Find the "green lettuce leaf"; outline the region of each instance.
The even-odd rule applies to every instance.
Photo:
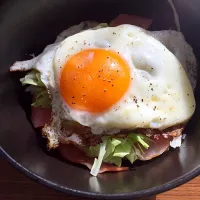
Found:
[[[51,106],[51,100],[50,100],[48,92],[45,90],[41,92],[37,94],[36,93],[36,97],[35,101],[31,104],[33,107],[39,107],[50,108]]]
[[[128,138],[131,142],[136,143],[138,142],[140,144],[145,148],[148,149],[149,147],[149,145],[144,141],[146,137],[142,135],[138,134],[130,134],[129,133]]]
[[[115,146],[111,144],[113,143],[111,142],[110,138],[103,138],[103,141],[107,142],[106,143],[106,152],[104,156],[104,160],[108,158],[114,151],[115,150]]]
[[[137,156],[133,149],[132,147],[131,150],[129,154],[124,157],[129,160],[132,165],[134,161],[137,160]]]
[[[130,154],[131,150],[131,148],[132,148],[130,144],[125,141],[124,142],[116,146],[115,149],[113,156],[115,157],[119,157],[123,158],[129,154]]]
[[[32,70],[32,71],[25,75],[25,77],[20,79],[20,80],[22,84],[23,85],[27,85],[25,84],[32,85],[41,87],[45,87],[45,86],[41,80],[41,76],[40,72],[39,72],[36,70]]]
[[[114,144],[114,148],[115,147],[120,144],[121,144],[121,140],[114,138],[113,137],[111,142],[113,146]]]
[[[32,104],[33,107],[42,107],[47,108],[51,107],[51,100],[44,84],[41,80],[41,76],[40,72],[36,70],[32,70],[32,71],[25,75],[25,77],[20,79],[22,85],[31,85],[29,86],[34,88],[32,88],[33,90],[31,91],[34,91],[34,102]]]
[[[138,150],[142,152],[140,153],[144,153],[143,149],[141,148],[145,148],[148,149],[149,147],[148,142],[152,140],[151,139],[141,134],[129,133],[126,138],[116,138],[118,137],[113,138],[110,136],[103,136],[102,139],[102,143],[95,146],[91,146],[87,149],[86,150],[87,155],[91,157],[94,157],[95,159],[93,166],[95,166],[95,168],[99,167],[99,162],[105,162],[114,164],[120,167],[122,162],[122,159],[126,159],[130,161],[130,163],[132,163],[136,160],[138,159],[136,152],[136,150]],[[101,147],[103,143],[105,147],[105,153],[102,154],[102,150]],[[98,161],[100,156],[100,161]],[[98,158],[98,159],[95,158],[99,157]],[[103,154],[103,159],[102,157]]]
[[[109,163],[114,164],[119,167],[121,166],[122,162],[122,158],[120,157],[114,157],[112,153],[110,156],[105,159],[104,158],[104,162],[105,162]]]
[[[90,146],[89,149],[86,149],[87,153],[88,156],[91,157],[97,157],[99,153],[100,149],[100,145],[99,144],[95,146]]]

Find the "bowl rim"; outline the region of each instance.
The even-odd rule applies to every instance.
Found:
[[[121,193],[116,194],[112,193],[104,194],[102,193],[88,192],[80,190],[76,190],[71,188],[67,188],[63,186],[53,182],[38,175],[30,170],[26,168],[14,159],[0,146],[0,155],[18,170],[24,174],[29,178],[35,181],[36,182],[55,190],[60,191],[69,195],[72,195],[82,197],[97,199],[124,199],[139,198],[144,197],[153,196],[160,193],[165,192],[181,185],[191,180],[197,176],[200,175],[200,166],[196,169],[177,178],[162,185],[158,186],[152,188],[134,192],[124,193],[119,194]]]

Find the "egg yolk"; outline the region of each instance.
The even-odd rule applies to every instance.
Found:
[[[87,49],[89,50],[84,50],[72,56],[65,64],[62,71],[60,81],[60,91],[61,95],[64,100],[71,108],[83,111],[86,111],[94,113],[103,112],[107,110],[119,101],[127,91],[130,84],[130,68],[126,60],[121,57],[118,53],[110,50],[100,49]]]

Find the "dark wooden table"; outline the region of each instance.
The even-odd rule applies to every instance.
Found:
[[[55,191],[39,184],[33,181],[26,177],[15,169],[9,164],[4,160],[0,157],[0,200],[81,200],[81,198],[74,197],[66,195],[60,192]],[[200,200],[200,177],[197,178],[186,184],[182,186],[168,192],[158,195],[155,197],[144,199],[142,200],[196,200]]]

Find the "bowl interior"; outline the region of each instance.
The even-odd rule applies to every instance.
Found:
[[[183,183],[198,174],[200,163],[200,129],[199,116],[200,112],[198,103],[200,98],[200,92],[196,90],[197,111],[185,131],[189,134],[181,148],[176,150],[167,152],[158,158],[135,167],[132,171],[116,173],[107,173],[100,175],[96,178],[90,176],[89,171],[82,167],[74,165],[70,163],[61,161],[45,151],[41,146],[41,139],[27,119],[29,107],[29,99],[23,92],[18,79],[18,75],[11,75],[8,70],[10,65],[17,60],[21,60],[28,59],[30,53],[38,54],[42,51],[44,47],[54,41],[59,32],[73,25],[85,20],[96,20],[100,22],[108,22],[120,13],[133,14],[149,17],[154,20],[151,30],[159,30],[175,28],[173,13],[167,1],[148,0],[128,1],[127,0],[115,1],[98,0],[94,1],[90,0],[68,0],[48,1],[44,0],[38,1],[28,1],[24,0],[18,1],[10,1],[8,0],[1,3],[0,12],[2,16],[0,18],[0,63],[0,83],[1,87],[0,92],[0,148],[2,152],[8,159],[13,164],[32,178],[51,187],[67,192],[75,194],[93,197],[118,198],[140,197],[164,191]],[[200,27],[200,14],[197,12],[200,7],[200,2],[195,0],[188,4],[187,0],[176,0],[177,11],[180,15],[181,27],[186,39],[193,47],[197,58],[200,57],[200,40],[198,35]]]

